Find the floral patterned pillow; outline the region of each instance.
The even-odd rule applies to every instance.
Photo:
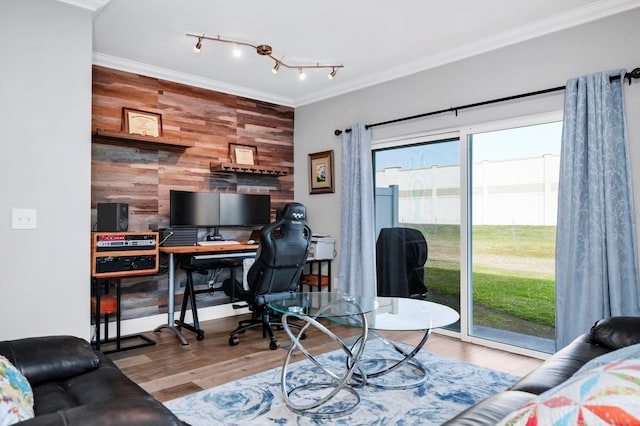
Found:
[[[521,407],[502,420],[498,425],[509,426],[521,425],[532,426],[541,425],[548,426],[563,425],[640,425],[640,360],[634,358],[628,360],[618,360],[575,375],[564,383],[541,394],[537,398]]]
[[[7,426],[34,417],[33,402],[33,393],[30,385],[26,379],[10,362],[6,357],[0,355],[0,426]]]

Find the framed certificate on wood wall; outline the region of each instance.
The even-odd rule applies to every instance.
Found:
[[[254,146],[234,144],[229,144],[230,157],[232,163],[248,165],[257,165],[257,148]]]
[[[139,134],[145,136],[160,137],[162,132],[161,114],[126,108],[123,108],[124,129],[127,134]]]

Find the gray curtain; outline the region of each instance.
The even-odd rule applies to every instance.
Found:
[[[623,92],[624,70],[612,72],[598,73],[569,80],[566,85],[559,188],[556,257],[556,348],[560,349],[581,333],[588,331],[595,321],[605,317],[622,315],[639,316],[638,276],[636,239]],[[620,80],[610,82],[609,75],[620,75]]]
[[[371,144],[371,131],[366,129],[363,123],[354,124],[350,133],[344,133],[342,143],[342,203],[340,257],[338,280],[338,291],[354,295],[375,296],[376,289],[374,195]]]

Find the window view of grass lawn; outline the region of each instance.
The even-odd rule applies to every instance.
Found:
[[[555,282],[554,278],[555,248],[555,226],[529,226],[483,225],[473,227],[472,255],[473,271],[472,275],[474,308],[473,312],[475,325],[507,330],[549,339],[555,339]],[[428,243],[428,258],[425,268],[425,283],[429,291],[429,299],[446,304],[460,312],[460,227],[452,225],[402,224],[422,231]]]

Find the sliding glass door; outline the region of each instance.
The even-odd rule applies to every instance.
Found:
[[[468,335],[543,352],[553,352],[555,337],[555,244],[560,148],[562,126],[560,121],[533,125],[478,132],[468,135],[470,174],[469,218],[470,272],[467,286],[469,318]]]
[[[555,327],[555,242],[561,132],[562,128],[559,113],[545,116],[475,127],[454,133],[455,137],[423,139],[415,137],[386,146],[374,145],[373,155],[376,187],[376,214],[377,232],[386,227],[408,227],[418,229],[428,241],[428,258],[425,265],[424,280],[427,288],[426,299],[447,305],[460,312],[461,322],[449,327],[464,339],[497,346],[508,345],[534,351],[550,353],[554,351]]]
[[[374,162],[376,194],[376,214],[377,232],[386,227],[405,227],[417,229],[424,235],[428,245],[428,254],[424,274],[427,299],[448,305],[460,312],[460,144],[458,138],[452,138],[396,147],[374,151]],[[459,332],[459,322],[448,327]]]

